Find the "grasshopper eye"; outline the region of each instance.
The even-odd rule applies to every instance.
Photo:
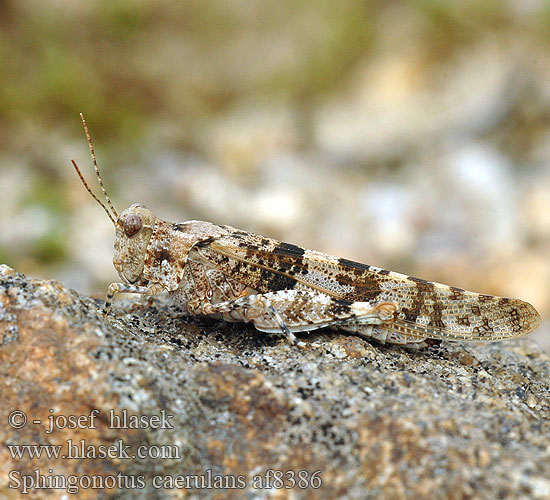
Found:
[[[124,232],[127,237],[132,237],[136,235],[141,229],[143,225],[141,218],[135,214],[129,214],[122,220]]]

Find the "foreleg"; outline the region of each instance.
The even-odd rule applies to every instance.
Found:
[[[133,293],[140,294],[147,297],[157,295],[163,291],[164,287],[158,283],[152,283],[147,286],[143,286],[131,285],[123,283],[112,283],[108,288],[105,305],[103,310],[104,314],[108,314],[111,308],[114,295],[118,293]]]

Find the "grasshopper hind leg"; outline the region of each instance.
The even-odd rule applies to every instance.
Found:
[[[432,344],[431,339],[420,337],[415,337],[399,333],[392,330],[390,325],[374,325],[364,324],[356,322],[356,323],[345,324],[341,327],[343,330],[351,332],[363,338],[372,339],[382,344],[393,344],[416,349],[425,347]]]
[[[291,342],[296,343],[295,333],[313,330],[325,327],[345,327],[349,322],[376,325],[391,322],[397,309],[396,305],[388,302],[372,305],[366,302],[355,302],[351,303],[337,300],[325,294],[315,291],[281,290],[280,291],[254,294],[228,301],[212,304],[203,304],[200,313],[204,314],[221,315],[226,320],[252,322],[258,330],[270,333],[283,332]]]
[[[302,342],[298,341],[296,337],[287,326],[284,320],[276,309],[271,305],[270,305],[267,310],[278,324],[281,330],[286,336],[289,342],[295,344],[302,344]]]
[[[230,279],[217,270],[207,268],[198,262],[190,261],[183,276],[179,288],[170,293],[174,301],[185,306],[190,314],[208,315],[227,321],[252,322],[258,330],[268,333],[283,334],[292,344],[301,344],[294,334],[326,327],[350,331],[364,337],[371,337],[380,342],[408,343],[393,338],[389,333],[389,327],[399,309],[395,302],[370,303],[366,302],[350,302],[336,299],[324,293],[309,289],[304,290],[288,289],[270,292],[260,293]]]

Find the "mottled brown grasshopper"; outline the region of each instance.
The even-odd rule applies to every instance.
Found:
[[[109,311],[113,296],[121,291],[151,296],[167,291],[174,302],[184,307],[191,314],[214,316],[229,321],[252,322],[258,330],[266,332],[284,332],[291,341],[296,342],[294,333],[329,327],[347,331],[382,342],[420,347],[431,344],[434,339],[492,341],[524,335],[534,330],[540,322],[540,316],[531,304],[519,300],[480,294],[332,256],[226,226],[195,220],[179,223],[166,222],[156,217],[143,205],[135,203],[118,215],[103,185],[85,120],[81,114],[96,174],[107,205],[91,191],[74,160],[73,165],[87,190],[107,213],[116,230],[113,263],[123,283],[112,283],[108,289],[105,310]]]

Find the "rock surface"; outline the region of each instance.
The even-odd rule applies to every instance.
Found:
[[[373,344],[361,339],[326,330],[306,336],[306,350],[289,345],[279,338],[266,336],[245,325],[182,317],[162,301],[136,308],[135,301],[117,303],[116,316],[104,318],[100,312],[101,302],[68,290],[57,282],[29,279],[6,266],[0,266],[0,401],[0,497],[19,498],[25,481],[29,484],[38,478],[67,477],[81,487],[77,498],[352,499],[385,498],[550,498],[550,358],[527,339],[491,344],[445,343],[419,352]],[[88,455],[78,458],[12,458],[14,444],[61,445],[61,456],[84,439]],[[109,410],[114,413],[152,417],[143,428],[116,429],[109,420]],[[82,416],[76,428],[50,428],[50,416]],[[29,498],[66,498],[67,488],[32,490]],[[274,479],[269,489],[264,475],[269,470],[284,471],[283,484],[290,487],[293,473],[297,486],[283,489]],[[119,447],[106,458],[93,459],[91,454],[100,452],[100,445]],[[141,445],[153,458],[127,458],[120,448],[121,444],[131,457]],[[116,482],[121,488],[94,489],[89,485],[102,479],[111,486]],[[57,417],[58,427],[71,426],[71,418]],[[26,425],[18,428],[22,418],[12,415],[17,409],[26,415]],[[157,458],[156,453],[176,450],[169,458]],[[233,489],[192,487],[218,486],[224,482]],[[95,408],[98,418],[89,419]]]

